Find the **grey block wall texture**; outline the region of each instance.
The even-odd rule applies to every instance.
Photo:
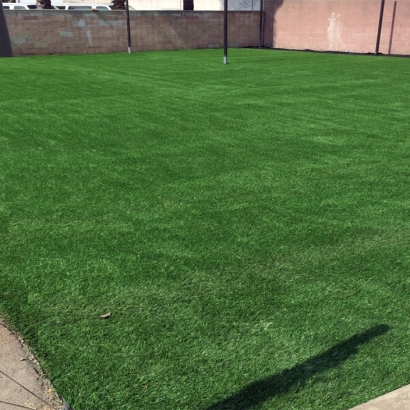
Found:
[[[114,12],[62,11],[46,10],[20,11],[5,10],[14,56],[56,54],[77,54],[123,52],[127,52],[127,32],[125,12],[118,11]],[[151,11],[144,12],[130,11],[132,46],[132,51],[212,48],[219,44],[223,45],[223,12],[201,12]],[[257,46],[259,37],[259,12],[231,12],[229,18],[229,37],[231,45],[240,47]]]

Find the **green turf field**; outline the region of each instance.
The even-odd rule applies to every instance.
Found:
[[[139,410],[346,409],[410,382],[410,273],[410,102],[409,59],[245,49],[229,51],[229,65],[223,66],[221,50],[0,59],[0,313],[20,333],[36,353],[59,393],[77,410]],[[113,313],[110,319],[99,319],[106,312]]]

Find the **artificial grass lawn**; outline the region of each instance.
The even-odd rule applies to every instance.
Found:
[[[0,310],[5,319],[27,339],[58,390],[76,410],[163,409],[345,409],[410,382],[409,271],[410,208],[409,59],[264,50],[230,50],[230,64],[224,67],[220,50],[0,59],[0,170],[1,184],[0,233]],[[110,310],[112,317],[106,321],[98,317]]]

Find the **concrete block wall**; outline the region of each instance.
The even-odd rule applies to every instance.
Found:
[[[15,56],[54,54],[73,54],[96,53],[123,52],[127,51],[127,33],[125,12],[60,11],[50,10],[17,11],[7,10],[5,14]],[[154,50],[195,49],[200,48],[223,47],[223,12],[145,11],[132,11],[130,14],[132,46],[132,51]],[[258,46],[259,32],[259,12],[238,12],[230,13],[229,20],[229,47]]]
[[[266,19],[265,26],[265,46],[290,49],[309,49],[314,50],[368,53],[375,53],[380,10],[381,0],[265,0]],[[410,0],[385,0],[385,5],[379,51],[384,54],[410,54]]]

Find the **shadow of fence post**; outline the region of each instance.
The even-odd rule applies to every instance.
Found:
[[[2,3],[0,0],[0,57],[12,57],[12,48],[9,34],[6,20]]]
[[[389,41],[389,45],[388,54],[391,54],[392,45],[393,41],[394,30],[396,15],[397,1],[394,1],[392,19],[391,28]]]
[[[264,31],[263,35],[264,41],[264,47],[270,48],[275,46],[275,16],[279,8],[281,7],[285,0],[264,0]]]
[[[369,342],[373,339],[386,333],[391,329],[388,325],[381,324],[373,327],[363,332],[359,333],[344,341],[332,347],[326,351],[303,362],[289,369],[287,369],[261,380],[255,381],[229,397],[210,406],[205,410],[256,410],[266,401],[273,398],[277,395],[287,393],[293,386],[303,387],[309,379],[318,374],[339,366],[351,357],[359,352],[358,347]]]

